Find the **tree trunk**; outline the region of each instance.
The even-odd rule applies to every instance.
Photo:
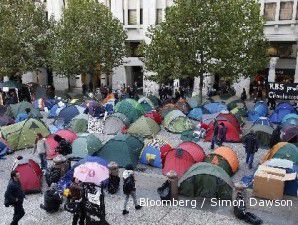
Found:
[[[202,97],[203,88],[204,74],[202,73],[200,73],[199,78],[200,78],[199,91],[199,100],[200,102],[198,103],[202,104],[203,102],[203,95]]]

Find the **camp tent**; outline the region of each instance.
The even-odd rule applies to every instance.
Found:
[[[28,193],[32,193],[41,192],[42,190],[42,171],[37,163],[31,159],[27,160],[25,159],[21,159],[23,160],[20,160],[15,168],[16,172],[20,173],[20,183],[23,191],[28,194]]]
[[[230,113],[221,113],[215,118],[220,121],[221,120],[226,120],[232,124],[237,130],[240,134],[241,132],[240,123],[239,123],[237,118],[235,117],[236,116]]]
[[[279,142],[270,149],[266,154],[263,160],[263,162],[272,158],[277,158],[290,160],[294,162],[296,164],[298,164],[298,147],[293,144],[285,142]]]
[[[202,106],[212,114],[214,113],[218,113],[222,111],[226,111],[227,110],[227,106],[225,104],[218,102],[213,102],[209,103],[204,104],[204,106]]]
[[[298,125],[294,126],[287,126],[282,129],[282,132],[281,139],[286,142],[293,143],[293,144],[298,145]]]
[[[34,108],[32,104],[28,102],[24,101],[23,101],[16,104],[12,104],[7,108],[6,115],[10,117],[16,118],[19,114],[27,112],[25,110],[26,108],[30,108],[31,112],[31,113],[33,116],[34,117],[42,118],[42,116],[39,110]]]
[[[268,117],[259,117],[254,123],[254,125],[257,124],[268,126],[272,126],[272,125]]]
[[[199,106],[200,102],[200,97],[197,95],[190,98],[187,98],[187,102],[190,106],[192,108],[197,108]]]
[[[94,154],[96,152],[102,147],[102,143],[95,135],[87,133],[81,133],[83,134],[79,134],[77,139],[72,143],[72,154],[70,154],[74,157],[84,158],[85,156]]]
[[[181,111],[186,115],[190,112],[191,108],[185,99],[179,99],[177,103],[176,104],[176,108]]]
[[[165,176],[169,171],[174,170],[177,174],[179,178],[182,177],[185,172],[194,164],[198,162],[202,162],[205,158],[205,154],[202,148],[198,145],[192,142],[183,142],[175,149],[173,149],[166,154],[165,159],[164,166],[162,171]]]
[[[232,170],[233,175],[235,173],[236,173],[239,167],[239,161],[237,155],[235,151],[229,147],[225,146],[222,146],[215,149],[214,153],[223,157],[229,164]]]
[[[190,197],[205,197],[209,198],[232,199],[232,194],[233,184],[231,179],[227,173],[220,167],[216,165],[208,163],[203,162],[197,163],[192,166],[179,180],[178,184],[179,188],[179,194]]]
[[[164,158],[168,151],[172,150],[171,146],[165,143],[158,143],[158,142],[154,140],[146,145],[143,150],[140,156],[140,163],[147,165],[149,165],[153,167],[162,168],[163,164]]]
[[[209,163],[216,165],[220,167],[230,176],[234,175],[233,174],[232,169],[229,164],[229,163],[223,156],[213,153],[209,154],[208,154],[205,159],[204,162]]]
[[[134,167],[136,167],[141,151],[143,147],[144,146],[143,141],[138,138],[131,135],[125,134],[118,134],[118,135],[108,141],[105,145],[101,147],[99,151],[95,153],[95,155],[103,158],[108,161],[113,161],[117,163],[120,167],[124,167],[129,164],[130,164]]]
[[[177,109],[175,104],[169,103],[167,104],[166,104],[161,108],[160,109],[160,114],[161,114],[164,119],[166,115],[170,112]]]
[[[58,115],[59,118],[63,119],[65,125],[69,124],[69,123],[72,119],[80,114],[83,114],[85,110],[86,109],[80,106],[74,105],[70,105],[68,106],[67,106],[60,111]]]
[[[193,123],[191,122],[189,118],[184,115],[180,110],[173,110],[168,113],[164,119],[163,124],[164,128],[170,132],[175,133],[181,133],[184,131],[193,129],[194,127]]]
[[[34,147],[36,137],[37,133],[41,133],[45,138],[50,133],[46,125],[41,121],[37,119],[31,118],[8,126],[2,127],[0,129],[2,136],[8,143],[12,150],[19,150],[21,149]]]
[[[266,103],[262,101],[257,101],[259,102],[256,102],[253,108],[253,109],[248,112],[248,119],[249,121],[253,121],[253,122],[260,118],[261,117],[266,117],[268,113],[268,107]]]
[[[229,121],[225,120],[218,120],[218,124],[222,123],[226,126],[227,130],[226,137],[226,142],[240,142],[240,139],[239,132],[236,127],[233,126]],[[214,122],[212,121],[209,125],[209,127],[206,134],[205,139],[205,141],[211,141],[211,140],[213,136],[214,126]]]
[[[130,123],[129,120],[124,114],[120,113],[114,113],[109,116],[108,116],[104,122],[103,132],[106,134],[110,135],[111,134],[116,134],[120,132],[123,128],[128,127]]]
[[[48,114],[48,118],[54,118],[58,116],[61,110],[65,108],[66,106],[65,104],[61,102],[61,103],[54,104],[50,110]]]
[[[149,96],[140,98],[138,101],[139,104],[141,104],[145,112],[149,112],[158,108],[159,104],[159,100],[156,96],[152,95]]]
[[[238,100],[234,100],[227,104],[227,107],[229,111],[230,111],[236,108],[242,109],[246,111],[247,111],[246,105],[245,102],[239,99]]]
[[[89,119],[87,114],[79,114],[78,116],[74,117],[71,121],[69,125],[69,128],[76,133],[83,133],[87,132],[88,128],[88,121]]]
[[[193,108],[189,113],[187,116],[191,119],[199,121],[202,120],[203,115],[203,111],[201,107],[197,107],[199,108]]]
[[[255,134],[260,146],[265,147],[269,146],[272,134],[274,129],[270,126],[258,124],[255,124],[249,129],[246,135],[244,135],[244,138],[250,131],[254,131]]]
[[[47,157],[49,159],[53,159],[57,154],[55,151],[58,146],[58,143],[54,140],[54,136],[57,135],[58,135],[65,139],[71,143],[77,138],[77,134],[70,130],[60,130],[53,134],[49,135],[46,140],[47,144],[48,144],[48,148]]]
[[[145,113],[145,112],[141,104],[139,104],[136,100],[132,99],[124,99],[116,104],[115,108],[115,112],[121,113],[125,115],[129,120],[130,124],[134,122]]]
[[[288,115],[296,112],[295,108],[290,104],[288,103],[280,103],[276,108],[270,117],[269,117],[271,122],[276,124],[281,123],[284,117]]]
[[[282,122],[282,124],[283,126],[288,125],[298,125],[298,114],[294,113],[291,113],[283,117]]]
[[[163,120],[162,116],[156,111],[151,111],[147,113],[143,116],[153,119],[157,124],[161,124]]]
[[[93,116],[94,117],[103,117],[105,112],[105,110],[104,106],[100,104],[100,103],[93,100],[89,101],[85,104],[85,105],[88,110],[89,115]]]
[[[11,152],[11,150],[9,146],[8,145],[7,141],[3,140],[5,139],[0,138],[0,159],[4,157],[4,156],[10,152]]]
[[[5,115],[3,115],[1,116],[0,114],[0,127],[10,125],[15,123],[15,121],[11,118]]]
[[[154,136],[160,131],[160,127],[153,119],[143,116],[142,116],[132,124],[131,125],[127,131],[127,133],[134,135],[145,137],[150,137]]]

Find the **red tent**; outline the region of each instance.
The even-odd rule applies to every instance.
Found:
[[[65,139],[71,143],[73,143],[74,140],[77,139],[77,134],[75,132],[68,130],[60,130],[53,134],[49,135],[46,140],[47,143],[49,147],[49,151],[47,153],[47,157],[48,159],[52,159],[58,154],[55,151],[55,150],[58,145],[58,143],[54,140],[54,136],[57,135],[58,135]]]
[[[163,120],[162,116],[156,111],[152,111],[147,113],[143,116],[153,119],[156,123],[161,124]]]
[[[236,116],[230,113],[221,113],[215,118],[218,120],[226,120],[231,123],[234,127],[236,127],[239,132],[241,132],[241,127],[239,123],[237,118],[235,117]]]
[[[198,145],[194,143],[190,142],[185,142],[181,144],[177,147],[177,149],[172,150],[167,153],[165,159],[164,166],[162,170],[163,174],[166,175],[169,171],[173,170],[177,173],[178,177],[178,178],[182,177],[185,172],[194,164],[198,162],[202,162],[205,158],[205,154],[202,148]]]
[[[223,123],[227,127],[226,142],[240,142],[240,139],[239,132],[236,127],[233,126],[232,123],[226,120],[218,120],[218,124]],[[211,141],[213,134],[214,126],[213,128],[213,123],[212,121],[209,125],[209,126],[208,130],[206,134],[205,141]]]
[[[20,161],[18,165],[16,166],[15,170],[20,173],[20,181],[22,188],[25,193],[32,193],[41,192],[42,186],[42,171],[37,163],[31,159],[27,160],[29,161],[24,160]]]

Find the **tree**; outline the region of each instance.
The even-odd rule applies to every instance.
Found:
[[[125,48],[124,43],[126,36],[122,25],[119,20],[115,19],[109,9],[105,6],[93,0],[70,0],[68,3],[68,7],[64,10],[61,20],[56,25],[55,32],[55,44],[51,55],[52,67],[57,73],[65,76],[70,77],[80,74],[92,73],[91,74],[97,73],[101,74],[104,73],[108,75],[112,72],[113,68],[120,65],[125,54]]]
[[[266,42],[263,32],[263,20],[260,14],[260,8],[256,0],[227,0],[223,1],[205,0],[176,0],[174,5],[167,9],[165,21],[155,27],[150,27],[147,36],[151,39],[151,43],[143,46],[144,56],[144,61],[146,69],[157,73],[149,78],[161,84],[171,79],[192,78],[199,76],[200,82],[200,96],[202,96],[202,92],[205,75],[217,73],[229,79],[236,80],[241,76],[248,77],[253,75],[259,70],[264,68],[267,62],[266,53]]]
[[[49,25],[43,5],[37,5],[31,0],[1,0],[0,9],[0,77],[7,76],[20,76],[28,71],[33,71],[46,65],[49,48],[47,49],[49,37],[48,33]]]

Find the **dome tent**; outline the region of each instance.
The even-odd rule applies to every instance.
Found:
[[[189,197],[201,197],[227,199],[232,199],[232,194],[233,184],[231,179],[227,173],[220,167],[209,163],[202,162],[194,164],[180,179],[178,183],[179,189],[179,194]]]
[[[262,101],[257,101],[259,102],[256,102],[253,108],[253,109],[248,112],[248,120],[251,121],[255,121],[260,117],[266,117],[268,113],[268,107],[266,103]]]
[[[283,118],[289,114],[296,113],[296,111],[294,107],[291,104],[287,103],[280,103],[276,108],[270,117],[269,117],[271,122],[277,124],[282,122]]]
[[[235,117],[236,116],[230,113],[220,113],[216,118],[216,120],[226,120],[230,122],[236,129],[237,127],[238,132],[241,133],[240,123],[239,123],[237,118]]]
[[[291,113],[283,117],[282,122],[282,124],[283,126],[288,125],[298,125],[298,114],[294,113]]]
[[[274,158],[286,159],[292,161],[296,164],[298,164],[298,147],[293,144],[285,142],[279,142],[270,149],[266,154],[263,160],[264,161]]]
[[[252,126],[244,136],[245,137],[250,131],[254,131],[255,134],[260,146],[265,147],[269,146],[272,134],[274,129],[270,126],[258,124],[256,124]]]
[[[87,114],[80,114],[72,119],[69,125],[69,128],[76,133],[83,133],[87,132],[88,128],[88,121],[89,119]]]
[[[139,104],[141,104],[145,112],[149,112],[158,108],[159,104],[159,100],[156,96],[150,95],[152,96],[144,97],[140,98],[138,101]]]
[[[271,122],[270,122],[269,118],[265,117],[259,117],[254,123],[254,125],[257,124],[268,126],[272,126]]]
[[[169,112],[164,119],[163,124],[165,129],[173,133],[182,133],[183,131],[190,130],[194,128],[194,124],[190,121],[190,119],[185,116],[181,111],[177,110],[172,110],[174,111]]]
[[[124,99],[116,104],[115,108],[115,112],[124,114],[129,120],[130,124],[134,122],[145,113],[145,112],[141,104],[139,104],[136,100],[132,99]]]
[[[188,114],[187,116],[191,119],[199,121],[202,120],[203,115],[203,111],[202,108],[193,108]]]
[[[176,108],[181,111],[186,115],[190,112],[191,108],[185,99],[179,99],[179,100],[176,104]]]
[[[32,104],[28,102],[24,101],[14,104],[12,104],[8,107],[6,112],[5,114],[10,117],[16,118],[19,114],[24,113],[26,113],[26,108],[28,108],[32,111],[29,112],[34,116],[32,117],[38,118],[42,118],[42,116],[39,110],[34,108]]]
[[[114,113],[109,116],[108,116],[104,122],[103,131],[104,133],[109,135],[113,134],[117,134],[119,132],[124,128],[129,126],[130,123],[129,120],[124,114],[120,113]]]
[[[160,107],[160,113],[163,118],[165,118],[166,115],[170,112],[177,109],[176,105],[171,103],[167,103],[169,104],[165,104],[161,109]]]
[[[155,121],[150,118],[143,116],[142,116],[132,124],[131,125],[127,131],[127,133],[144,137],[150,137],[154,136],[160,131],[160,127]]]
[[[222,146],[215,149],[214,153],[223,157],[229,164],[232,170],[233,175],[235,173],[236,173],[239,167],[239,161],[237,155],[235,151],[233,151],[230,147]]]
[[[184,142],[177,147],[177,148],[170,151],[166,154],[164,166],[162,171],[164,175],[168,173],[169,171],[174,170],[177,174],[179,178],[194,164],[198,162],[202,162],[205,158],[205,154],[202,148],[198,145],[192,142]]]
[[[34,147],[36,137],[37,133],[41,133],[44,137],[48,136],[50,133],[48,127],[41,121],[37,119],[31,118],[8,126],[2,127],[0,129],[2,136],[8,143],[12,150],[19,150],[21,149]]]
[[[94,154],[95,155],[101,157],[106,160],[109,161],[113,161],[117,163],[120,167],[124,167],[130,164],[134,167],[136,167],[139,157],[139,156],[144,145],[142,141],[138,138],[130,135],[124,134],[118,134],[118,135],[111,139],[101,147],[99,151]]]
[[[101,141],[95,135],[87,133],[81,133],[83,134],[79,134],[77,139],[72,143],[72,154],[70,154],[74,157],[84,158],[85,156],[94,154],[96,152],[103,146]]]
[[[295,144],[297,147],[298,143],[298,125],[294,126],[287,126],[282,129],[282,132],[281,139],[284,141]]]
[[[143,116],[153,119],[157,124],[161,124],[163,120],[162,116],[156,111],[152,111],[147,113]]]
[[[83,114],[85,110],[86,109],[80,106],[74,105],[70,105],[62,109],[59,113],[58,117],[62,119],[63,119],[65,125],[68,125],[74,117],[78,116],[79,114]]]
[[[213,153],[209,154],[208,154],[205,159],[204,162],[209,163],[216,165],[220,167],[230,176],[234,175],[233,174],[232,169],[229,164],[229,163],[223,156]]]
[[[227,110],[227,106],[225,104],[218,102],[213,102],[209,103],[204,104],[204,106],[202,106],[212,114],[222,112],[220,111],[225,111]]]

